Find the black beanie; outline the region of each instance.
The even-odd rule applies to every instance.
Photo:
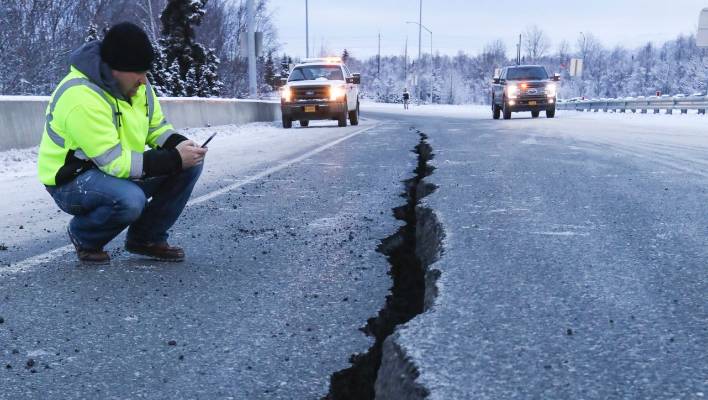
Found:
[[[100,52],[102,60],[115,70],[133,72],[142,72],[150,70],[155,54],[151,43],[146,33],[138,26],[129,22],[124,22],[113,26],[106,34],[102,42]]]

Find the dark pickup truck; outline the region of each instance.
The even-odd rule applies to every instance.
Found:
[[[533,118],[537,118],[541,111],[545,111],[547,118],[554,118],[556,109],[558,82],[560,78],[559,74],[549,75],[545,67],[536,65],[524,65],[520,66],[511,66],[502,68],[498,76],[493,79],[491,104],[494,119],[499,119],[502,114],[504,119],[510,119],[512,112],[530,111]]]

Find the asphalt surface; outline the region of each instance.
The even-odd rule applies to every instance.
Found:
[[[700,138],[685,146],[681,129],[623,127],[621,123],[577,116],[566,111],[554,120],[529,118],[517,113],[512,120],[395,117],[425,132],[435,154],[433,175],[425,179],[439,188],[422,203],[432,209],[445,228],[444,255],[429,268],[441,274],[434,288],[438,293],[431,308],[390,337],[386,348],[390,370],[378,376],[377,399],[409,398],[454,399],[700,399],[708,394],[708,196],[707,137]]]
[[[55,257],[32,268],[0,275],[0,399],[141,399],[319,399],[328,393],[331,373],[348,367],[351,354],[367,351],[373,340],[359,330],[383,305],[391,284],[387,259],[375,250],[382,239],[394,233],[401,223],[393,218],[392,209],[403,204],[401,180],[412,176],[416,160],[412,150],[420,138],[396,122],[378,126],[254,182],[186,209],[173,232],[171,242],[184,246],[189,260],[178,264],[159,263],[124,253],[117,238],[109,247],[113,257],[111,266],[91,267],[78,265],[72,253]],[[46,252],[46,244],[28,241],[17,247],[30,254]],[[63,242],[58,234],[50,242]],[[227,166],[222,175],[231,176]]]
[[[433,174],[424,179],[438,188],[421,202],[418,225],[443,224],[442,256],[429,267],[428,310],[397,330],[384,345],[384,361],[377,385],[377,399],[701,399],[708,393],[708,240],[708,161],[708,137],[689,129],[670,128],[676,119],[634,126],[617,119],[560,112],[554,121],[516,113],[511,121],[491,121],[491,116],[443,117],[363,112],[382,124],[259,180],[187,208],[172,239],[185,247],[190,259],[182,264],[162,264],[130,256],[113,244],[114,264],[103,268],[79,267],[69,253],[22,272],[0,274],[0,398],[150,398],[319,399],[328,392],[330,374],[348,367],[349,355],[365,351],[373,342],[359,330],[383,305],[391,285],[387,261],[375,248],[399,227],[390,210],[403,204],[401,180],[412,178],[417,159],[411,151],[424,133],[433,151]],[[48,243],[64,243],[61,235],[49,233],[46,243],[23,242],[11,257],[45,253]],[[223,158],[211,176],[237,179]],[[215,177],[198,195],[223,187]]]

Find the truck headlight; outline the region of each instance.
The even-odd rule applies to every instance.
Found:
[[[557,87],[555,84],[551,83],[546,86],[546,91],[547,97],[555,97],[557,93]]]
[[[292,89],[289,87],[283,87],[281,94],[282,101],[289,102],[292,100]]]
[[[345,87],[343,86],[331,86],[330,89],[330,100],[334,101],[344,97],[346,93],[345,91]]]
[[[519,93],[519,87],[516,85],[509,85],[507,88],[507,97],[513,99],[518,97]]]

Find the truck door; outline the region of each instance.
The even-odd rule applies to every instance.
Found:
[[[348,82],[351,80],[352,76],[347,66],[343,64],[343,70],[345,78],[346,86],[347,100],[348,110],[354,110],[356,107],[356,101],[357,93],[355,84]]]

